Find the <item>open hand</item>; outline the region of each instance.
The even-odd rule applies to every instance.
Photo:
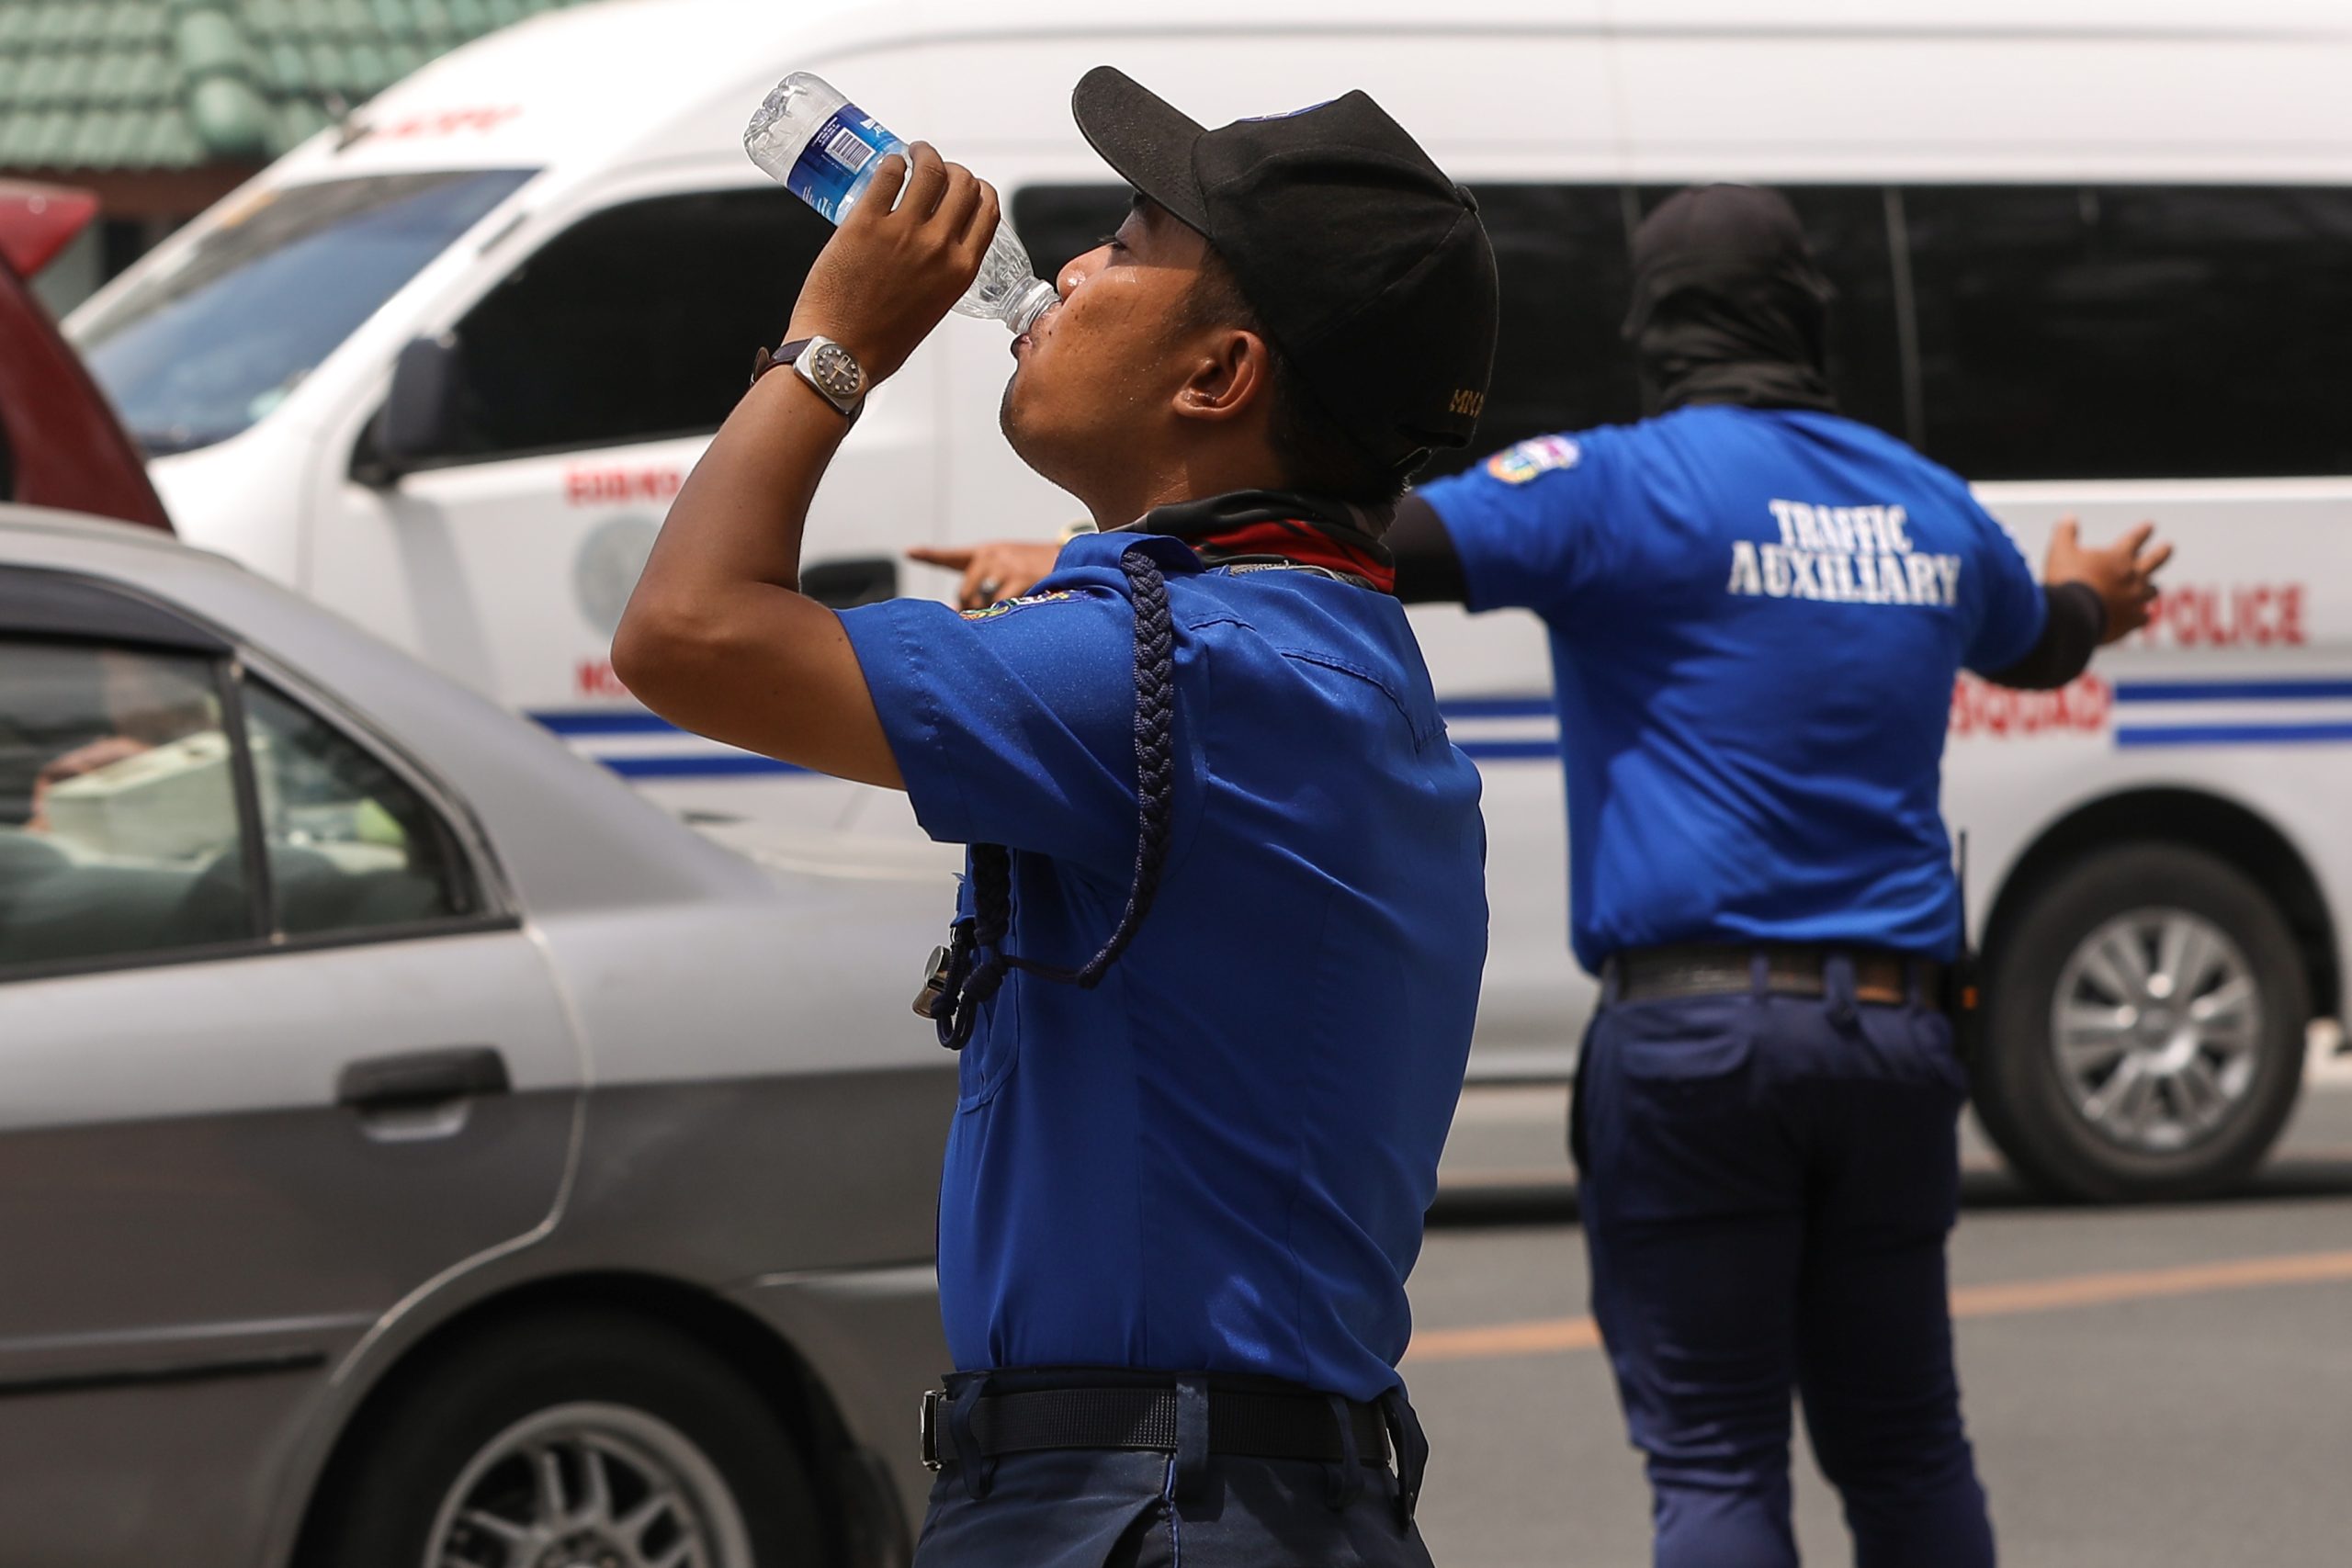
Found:
[[[869,186],[812,265],[792,314],[787,338],[824,335],[841,343],[855,355],[872,384],[893,374],[972,284],[999,223],[999,199],[993,188],[960,165],[945,163],[930,144],[917,141],[910,149],[911,164],[895,153],[882,160]]]
[[[2044,582],[2051,586],[2071,581],[2086,583],[2099,594],[2107,614],[2102,642],[2112,643],[2145,625],[2158,591],[2152,579],[2172,556],[2174,547],[2168,543],[2149,548],[2155,525],[2144,521],[2109,547],[2085,547],[2079,542],[2077,519],[2070,515],[2060,520],[2053,530],[2045,562]]]
[[[910,559],[963,573],[956,602],[959,609],[980,609],[1026,592],[1053,570],[1060,552],[1059,545],[1022,541],[999,541],[970,547],[914,547],[907,551]]]

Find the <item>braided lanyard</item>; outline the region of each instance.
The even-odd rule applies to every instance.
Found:
[[[1138,819],[1135,869],[1125,906],[1108,939],[1090,959],[1073,970],[1014,955],[1005,946],[1012,913],[1011,852],[1002,845],[980,844],[970,849],[975,916],[956,923],[949,946],[934,955],[933,974],[915,1009],[933,1020],[943,1047],[959,1052],[969,1041],[980,1007],[997,993],[1010,971],[1017,969],[1049,981],[1092,989],[1128,946],[1156,897],[1169,847],[1174,777],[1172,727],[1174,713],[1173,628],[1163,574],[1148,552],[1140,547],[1128,548],[1118,559],[1130,586],[1134,615],[1135,746],[1137,772]]]

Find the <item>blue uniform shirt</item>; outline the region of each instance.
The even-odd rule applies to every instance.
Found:
[[[1616,950],[1682,942],[1846,942],[1947,956],[1959,936],[1958,892],[1939,807],[1939,768],[1957,670],[1996,671],[2023,656],[2041,636],[2046,602],[2016,545],[1955,476],[1876,430],[1828,413],[1697,405],[1634,424],[1532,440],[1422,490],[1460,553],[1471,609],[1532,608],[1549,628],[1567,785],[1573,947],[1589,970]]]
[[[942,841],[1003,843],[1013,851],[1012,952],[1075,967],[1102,942],[1125,903],[1136,849],[1132,610],[1118,555],[1142,539],[1164,570],[1175,628],[1177,776],[1170,851],[1155,908],[1099,987],[1089,992],[1015,972],[983,1010],[961,1062],[961,1097],[946,1150],[937,1237],[941,1304],[956,1368],[1091,1365],[1268,1374],[1363,1400],[1391,1387],[1410,1331],[1405,1290],[1465,1063],[1487,935],[1476,770],[1447,739],[1416,640],[1392,597],[1307,570],[1207,570],[1182,542],[1124,532],[1078,537],[1030,594],[981,613],[899,600],[842,615],[922,828]]]

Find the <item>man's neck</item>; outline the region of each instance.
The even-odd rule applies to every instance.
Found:
[[[1204,499],[1238,491],[1288,489],[1288,485],[1277,464],[1256,457],[1238,460],[1222,455],[1177,460],[1159,465],[1139,464],[1116,477],[1116,482],[1080,494],[1097,527],[1108,531],[1132,523],[1155,507]]]

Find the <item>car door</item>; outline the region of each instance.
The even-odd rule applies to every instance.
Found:
[[[526,1241],[550,1218],[565,1179],[581,1079],[578,1051],[547,966],[510,906],[488,855],[422,772],[313,695],[255,674],[229,645],[151,603],[64,574],[0,567],[0,1535],[13,1562],[234,1561],[262,1520],[253,1500],[345,1349],[405,1299],[470,1261]]]
[[[680,732],[642,709],[611,675],[610,639],[672,499],[745,387],[755,350],[781,340],[801,279],[831,229],[780,186],[678,189],[673,175],[660,184],[615,182],[454,314],[447,334],[450,383],[441,450],[404,457],[396,474],[370,457],[370,426],[360,424],[349,469],[323,476],[311,592],[487,694],[534,717],[675,807],[726,816],[831,820],[859,791]],[[899,530],[933,523],[932,378],[920,355],[871,398],[820,496],[805,557],[804,587],[839,605],[891,596],[899,582]]]

